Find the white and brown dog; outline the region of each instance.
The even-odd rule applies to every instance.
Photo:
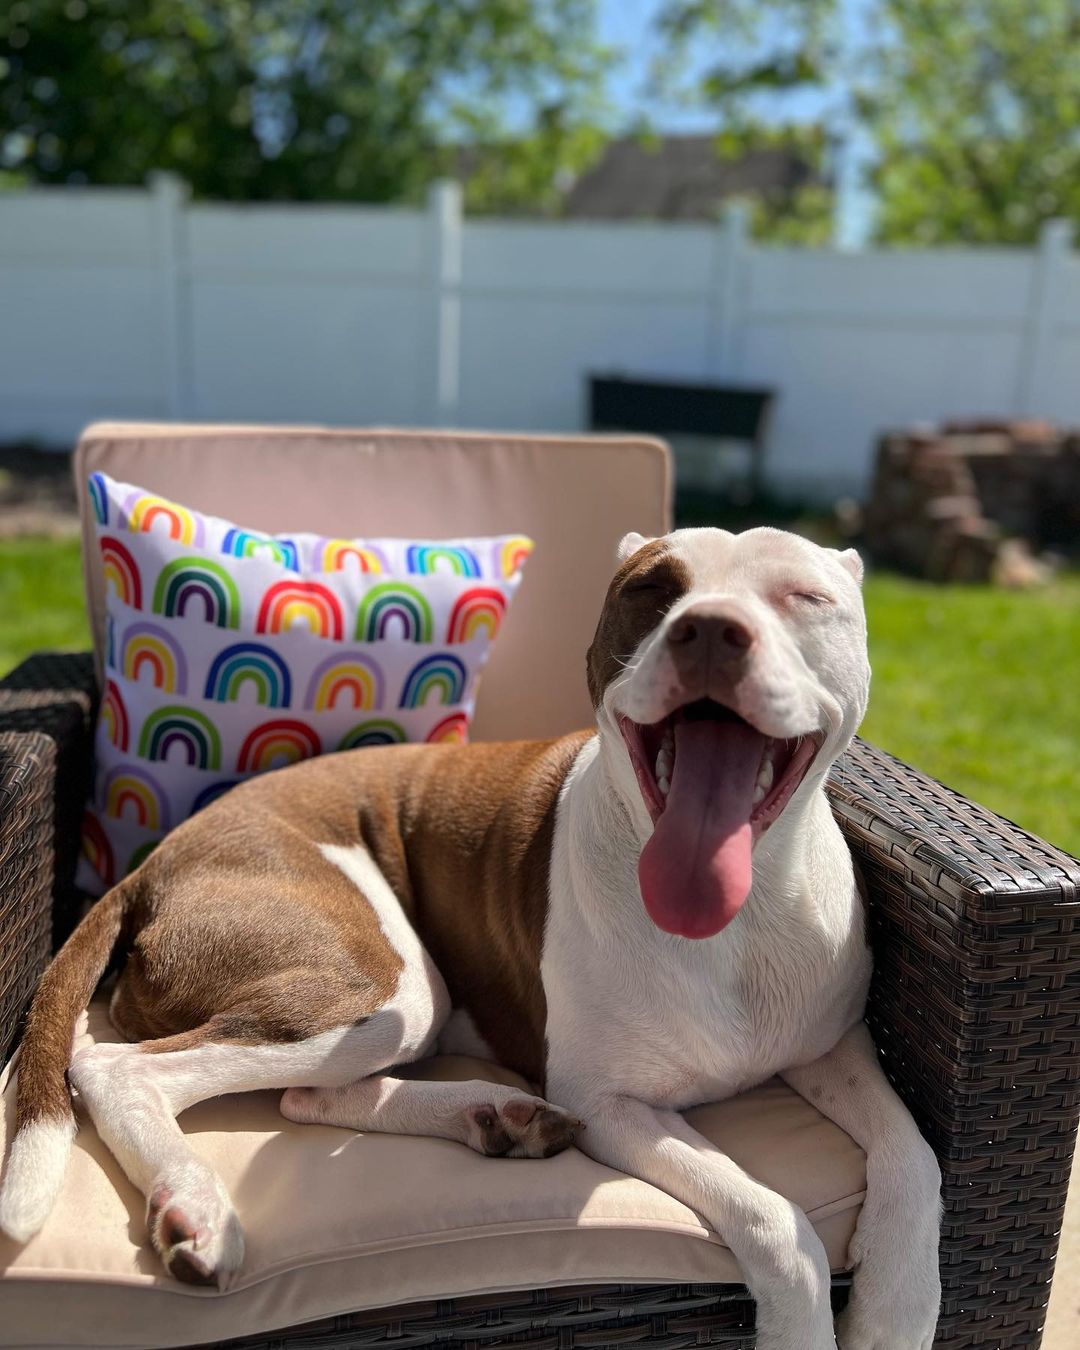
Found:
[[[627,535],[586,663],[599,729],[549,742],[367,749],[328,757],[249,781],[174,832],[148,860],[93,908],[42,979],[22,1042],[16,1132],[0,1197],[0,1228],[22,1240],[42,1226],[61,1184],[75,1126],[65,1070],[128,1176],[147,1198],[150,1238],[178,1279],[225,1286],[243,1259],[243,1238],[224,1185],[189,1146],[174,1118],[192,1103],[226,1092],[281,1087],[288,1119],[451,1138],[487,1154],[545,1157],[576,1141],[593,1158],[657,1185],[700,1212],[736,1254],[758,1307],[758,1350],[866,1350],[929,1350],[938,1311],[939,1172],[933,1155],[883,1075],[862,1018],[871,967],[851,858],[822,791],[827,769],[856,732],[869,683],[859,559],[777,531],[691,529],[652,541]],[[683,1120],[682,1108],[735,1094],[777,1073],[852,1136],[867,1152],[867,1194],[850,1254],[856,1271],[850,1303],[834,1333],[826,1253],[802,1211],[749,1176]],[[438,1046],[497,1059],[540,1085],[552,1102],[489,1084],[395,1078],[392,1067],[430,1054]],[[128,955],[110,1007],[115,1026],[134,1044],[94,1045],[71,1058],[73,1029],[117,943]]]

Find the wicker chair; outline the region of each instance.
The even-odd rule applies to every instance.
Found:
[[[890,1076],[938,1154],[944,1175],[945,1213],[941,1250],[944,1298],[936,1348],[996,1347],[1037,1349],[1048,1299],[1080,1102],[1080,863],[865,743],[857,743],[836,767],[829,788],[833,808],[861,865],[869,893],[876,967],[868,1018]],[[0,1060],[10,1051],[51,945],[65,936],[75,915],[74,842],[88,775],[95,680],[89,655],[31,657],[0,683]],[[447,1341],[489,1347],[511,1343],[561,1350],[576,1343],[594,1350],[635,1341],[671,1350],[703,1343],[727,1348],[753,1343],[753,1306],[738,1285],[539,1289],[365,1312],[223,1344],[235,1347],[427,1346]]]

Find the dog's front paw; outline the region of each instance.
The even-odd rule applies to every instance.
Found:
[[[840,1350],[931,1350],[941,1301],[939,1266],[940,1194],[937,1166],[927,1164],[923,1185],[917,1180],[914,1168],[891,1188],[876,1188],[877,1204],[869,1194],[850,1252],[855,1273],[850,1302],[836,1323]]]
[[[851,1300],[836,1322],[839,1350],[932,1350],[937,1320],[937,1303],[931,1316],[914,1309],[902,1311],[893,1319],[882,1320],[877,1310],[867,1308],[853,1291]]]
[[[585,1127],[583,1123],[567,1112],[539,1098],[515,1095],[497,1105],[490,1103],[477,1104],[467,1109],[467,1141],[470,1147],[487,1156],[502,1156],[532,1158],[547,1158],[565,1150],[573,1143],[577,1132]]]
[[[169,1273],[182,1283],[227,1289],[241,1266],[244,1254],[243,1233],[224,1187],[213,1174],[186,1167],[181,1176],[158,1179],[152,1188],[148,1204],[147,1224],[152,1243]]]

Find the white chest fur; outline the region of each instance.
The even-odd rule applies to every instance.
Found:
[[[716,937],[696,942],[664,933],[649,920],[638,894],[633,828],[604,786],[595,740],[585,747],[564,789],[556,825],[542,971],[548,1007],[548,1092],[557,1101],[560,1084],[572,1080],[576,1093],[628,1094],[656,1105],[679,1108],[728,1096],[828,1050],[860,1015],[870,974],[861,907],[854,886],[850,856],[823,800],[792,826],[797,837],[783,840],[784,875],[755,861],[755,888],[739,916]],[[805,835],[813,847],[800,848]]]

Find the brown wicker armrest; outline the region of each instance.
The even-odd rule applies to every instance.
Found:
[[[943,1309],[935,1349],[1038,1346],[1061,1225],[1080,1101],[1080,863],[869,745],[858,742],[833,770],[829,797],[867,881],[875,973],[868,1019],[888,1073],[937,1153],[943,1169],[945,1209],[942,1242]]]
[[[56,746],[45,734],[0,732],[0,1066],[6,1061],[17,1040],[31,996],[49,958],[52,908],[53,804]]]
[[[0,680],[0,692],[48,695],[58,701],[77,701],[83,706],[88,717],[92,717],[96,705],[98,694],[93,654],[89,652],[37,652],[24,660]]]
[[[89,792],[92,757],[92,731],[98,696],[92,656],[88,653],[43,653],[32,655],[0,681],[0,732],[41,732],[55,744],[56,772],[52,784],[55,830],[52,838],[54,883],[53,948],[63,942],[76,921],[80,900],[73,887],[82,812]]]

